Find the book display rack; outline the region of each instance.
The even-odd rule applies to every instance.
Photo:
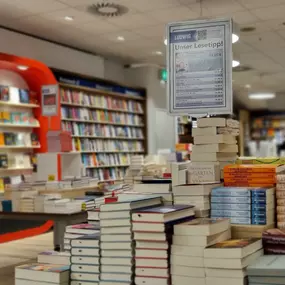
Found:
[[[76,77],[75,81],[70,78],[70,74],[64,76],[58,76],[57,72],[54,72],[60,83],[61,117],[62,130],[70,132],[72,136],[73,151],[82,153],[82,160],[88,176],[95,177],[101,181],[120,180],[124,177],[127,168],[130,164],[130,156],[133,154],[142,154],[146,153],[146,120],[145,109],[146,99],[144,90],[124,87],[104,82],[99,84],[92,79],[84,79]],[[70,82],[76,82],[76,84],[70,84]]]

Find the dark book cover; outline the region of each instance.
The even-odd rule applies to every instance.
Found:
[[[285,245],[272,245],[266,244],[268,245],[264,245],[264,254],[277,255],[285,255]]]
[[[0,86],[0,100],[3,101],[9,101],[9,87],[7,86]]]
[[[27,104],[30,103],[29,96],[29,91],[25,89],[19,89],[19,94],[20,102],[23,103]]]
[[[263,244],[264,245],[270,244],[271,245],[284,245],[285,247],[285,229],[280,229],[274,228],[276,229],[269,229],[263,232],[262,236]]]
[[[10,146],[12,146],[16,144],[15,138],[15,134],[13,133],[4,133],[4,139],[5,145]]]
[[[7,154],[0,154],[0,168],[8,168],[8,158]]]
[[[39,139],[37,134],[35,133],[31,133],[31,142],[32,146],[38,146],[39,144]]]

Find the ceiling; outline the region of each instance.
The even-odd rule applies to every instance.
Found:
[[[195,19],[201,18],[201,6],[202,8],[202,17],[232,17],[241,28],[248,27],[255,27],[254,31],[241,33],[240,41],[233,46],[234,54],[238,56],[241,64],[249,65],[253,70],[245,72],[234,72],[233,82],[237,101],[251,109],[269,108],[274,109],[282,108],[283,100],[285,105],[285,17],[285,0],[202,0],[202,5],[200,0],[110,0],[110,2],[117,3],[128,7],[129,12],[123,16],[112,18],[103,18],[87,13],[87,6],[105,0],[0,0],[0,25],[25,32],[87,51],[106,56],[119,58],[126,63],[135,62],[146,62],[165,65],[165,47],[163,43],[165,27],[166,22]],[[249,91],[273,91],[278,93],[276,101],[272,99],[270,102],[249,100],[247,96]],[[64,16],[74,16],[74,21],[65,21]],[[121,42],[117,40],[118,35],[124,37],[125,41]],[[162,51],[162,56],[154,53],[158,51]],[[245,88],[245,85],[250,85],[250,89]]]

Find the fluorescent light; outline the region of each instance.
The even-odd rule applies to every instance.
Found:
[[[257,100],[263,100],[272,99],[276,97],[277,96],[273,93],[253,93],[248,95],[250,99]]]
[[[23,70],[24,71],[28,69],[30,67],[22,65],[18,65],[17,67],[19,70]]]
[[[118,36],[117,39],[119,41],[125,41],[125,38],[122,36]]]
[[[74,17],[72,16],[66,16],[63,18],[67,21],[73,21],[74,19]]]
[[[240,65],[240,62],[236,60],[233,60],[232,63],[232,67],[234,68]]]
[[[232,42],[233,44],[237,42],[239,40],[239,36],[238,35],[233,33],[232,36]]]

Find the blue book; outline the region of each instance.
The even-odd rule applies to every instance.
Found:
[[[264,198],[269,196],[273,196],[274,194],[274,188],[261,188],[257,189],[252,189],[251,191],[252,197],[262,197]]]
[[[251,198],[249,197],[228,197],[216,196],[211,196],[211,203],[222,203],[222,204],[226,203],[230,203],[234,204],[236,203],[247,204],[251,204]]]
[[[254,203],[252,204],[251,205],[251,210],[254,211],[265,211],[267,210],[267,206],[266,204]]]
[[[211,216],[215,216],[213,217],[219,216],[223,216],[227,218],[230,217],[235,217],[250,218],[251,216],[251,211],[244,211],[228,210],[224,210],[220,209],[222,210],[211,210]]]
[[[249,188],[239,187],[219,187],[212,189],[211,194],[212,197],[222,196],[225,197],[251,197],[251,193]]]
[[[211,203],[211,209],[214,210],[243,210],[247,211],[251,210],[251,204],[239,204],[219,203]]]
[[[252,203],[263,204],[271,203],[272,201],[273,200],[269,200],[267,197],[263,197],[253,196],[251,199],[251,201]]]
[[[252,211],[252,213],[251,217],[254,218],[260,218],[264,219],[262,218],[266,219],[266,217],[269,217],[273,215],[273,212],[269,213],[271,212],[261,211]]]

